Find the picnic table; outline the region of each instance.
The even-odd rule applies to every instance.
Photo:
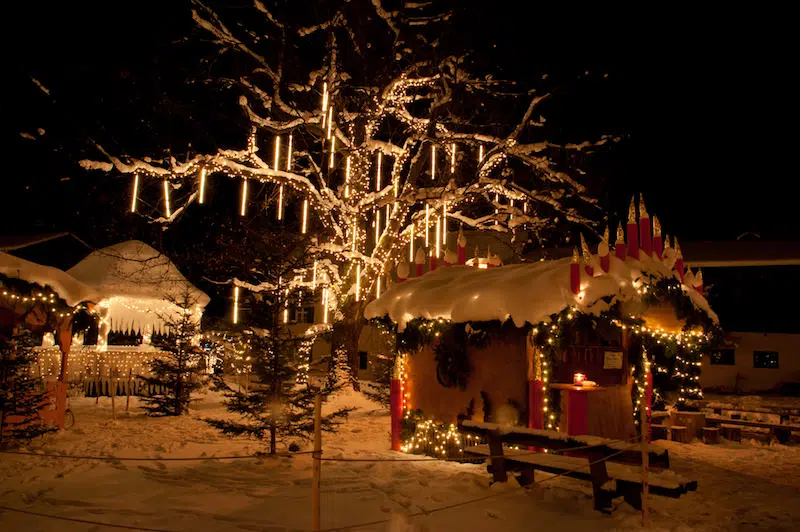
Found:
[[[464,448],[464,452],[472,455],[488,457],[490,464],[487,469],[493,476],[494,482],[505,482],[508,478],[508,471],[520,472],[516,480],[523,486],[533,483],[535,470],[591,481],[593,490],[595,509],[606,511],[610,509],[613,498],[621,496],[636,509],[641,509],[642,477],[640,469],[626,464],[641,465],[642,452],[639,444],[591,436],[569,436],[561,432],[508,426],[491,423],[463,421],[459,428],[463,432],[485,438],[489,443]],[[656,470],[647,477],[651,494],[676,498],[697,488],[697,482],[685,479],[669,471],[668,450],[650,443],[647,448],[649,458]],[[539,452],[535,450],[503,448],[510,443],[541,450],[546,448],[551,452]]]

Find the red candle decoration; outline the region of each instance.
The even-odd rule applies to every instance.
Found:
[[[633,197],[630,202],[627,225],[627,255],[632,258],[638,259],[639,246],[638,237],[638,225],[636,219],[636,207]]]
[[[425,262],[425,255],[424,251],[422,247],[417,249],[416,256],[415,255],[416,275],[417,277],[422,276]]]
[[[487,246],[487,255],[485,259],[484,264],[485,264],[487,269],[492,268],[496,265],[492,263],[492,256],[490,248],[490,246]]]
[[[584,269],[588,276],[592,277],[594,273],[594,270],[590,263],[592,255],[587,243],[585,239],[583,234],[581,232],[580,236],[581,250],[583,261],[585,262]]]
[[[621,221],[618,226],[616,237],[615,246],[615,256],[619,259],[624,261],[626,256],[626,248],[623,229]]]
[[[659,259],[663,258],[663,253],[664,249],[660,223],[657,216],[653,216],[652,220],[653,240],[653,251]]]
[[[642,196],[639,203],[639,239],[641,248],[647,256],[652,256],[651,222]]]
[[[409,274],[409,266],[406,262],[402,262],[398,264],[396,271],[397,273],[397,280],[398,284],[403,283],[408,278]]]
[[[429,271],[435,271],[437,267],[437,258],[433,251],[431,251],[430,258],[430,262]]]
[[[570,286],[571,290],[575,295],[579,294],[580,290],[580,256],[577,249],[574,247],[573,255],[573,259],[570,265]]]
[[[466,261],[466,245],[467,241],[463,233],[463,224],[459,229],[457,241],[457,261],[458,265],[465,265]]]
[[[603,235],[602,239],[598,245],[598,254],[601,267],[604,272],[608,273],[610,268],[609,247],[609,233],[608,226],[606,226]]]
[[[674,248],[676,253],[676,257],[675,268],[679,275],[681,283],[684,283],[684,261],[680,246],[676,236],[674,239]]]
[[[703,294],[704,285],[703,281],[702,272],[699,268],[698,271],[696,275],[695,274],[694,287],[700,294]]]
[[[582,386],[584,381],[586,380],[586,375],[582,373],[575,373],[573,376],[573,384],[577,386]]]
[[[445,250],[444,257],[444,266],[448,267],[457,263],[457,258],[456,254],[448,248]]]

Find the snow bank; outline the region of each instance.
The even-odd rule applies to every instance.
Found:
[[[84,301],[97,301],[98,293],[91,287],[83,283],[66,272],[53,267],[45,266],[10,255],[6,253],[0,252],[0,273],[10,278],[16,278],[43,286],[48,286],[67,302],[69,306],[74,306]]]
[[[485,269],[462,266],[442,268],[394,286],[366,307],[365,316],[370,319],[389,315],[402,331],[408,322],[416,318],[435,319],[443,318],[457,322],[499,320],[504,321],[510,318],[519,328],[526,323],[537,324],[568,307],[573,307],[582,312],[596,314],[608,309],[615,301],[639,298],[636,290],[650,274],[655,277],[672,277],[673,273],[664,264],[643,255],[640,260],[629,259],[624,262],[611,256],[609,273],[603,272],[596,257],[592,257],[595,276],[589,277],[581,266],[581,293],[575,296],[570,289],[570,258],[551,261],[521,264]],[[688,287],[686,291],[694,304],[716,321],[716,317],[701,294]],[[604,297],[612,297],[610,304],[603,301]]]

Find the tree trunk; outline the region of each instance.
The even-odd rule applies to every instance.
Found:
[[[276,452],[276,428],[271,426],[270,431],[270,454],[275,454]]]
[[[361,391],[358,379],[359,357],[359,339],[364,326],[363,314],[365,305],[363,301],[359,302],[349,301],[343,309],[344,319],[334,324],[331,345],[331,361],[329,371],[334,371],[337,349],[343,349],[347,356],[352,385],[355,391]]]

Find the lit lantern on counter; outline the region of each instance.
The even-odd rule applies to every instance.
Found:
[[[573,384],[576,386],[582,386],[584,382],[586,379],[586,375],[582,373],[575,373],[573,376]]]

